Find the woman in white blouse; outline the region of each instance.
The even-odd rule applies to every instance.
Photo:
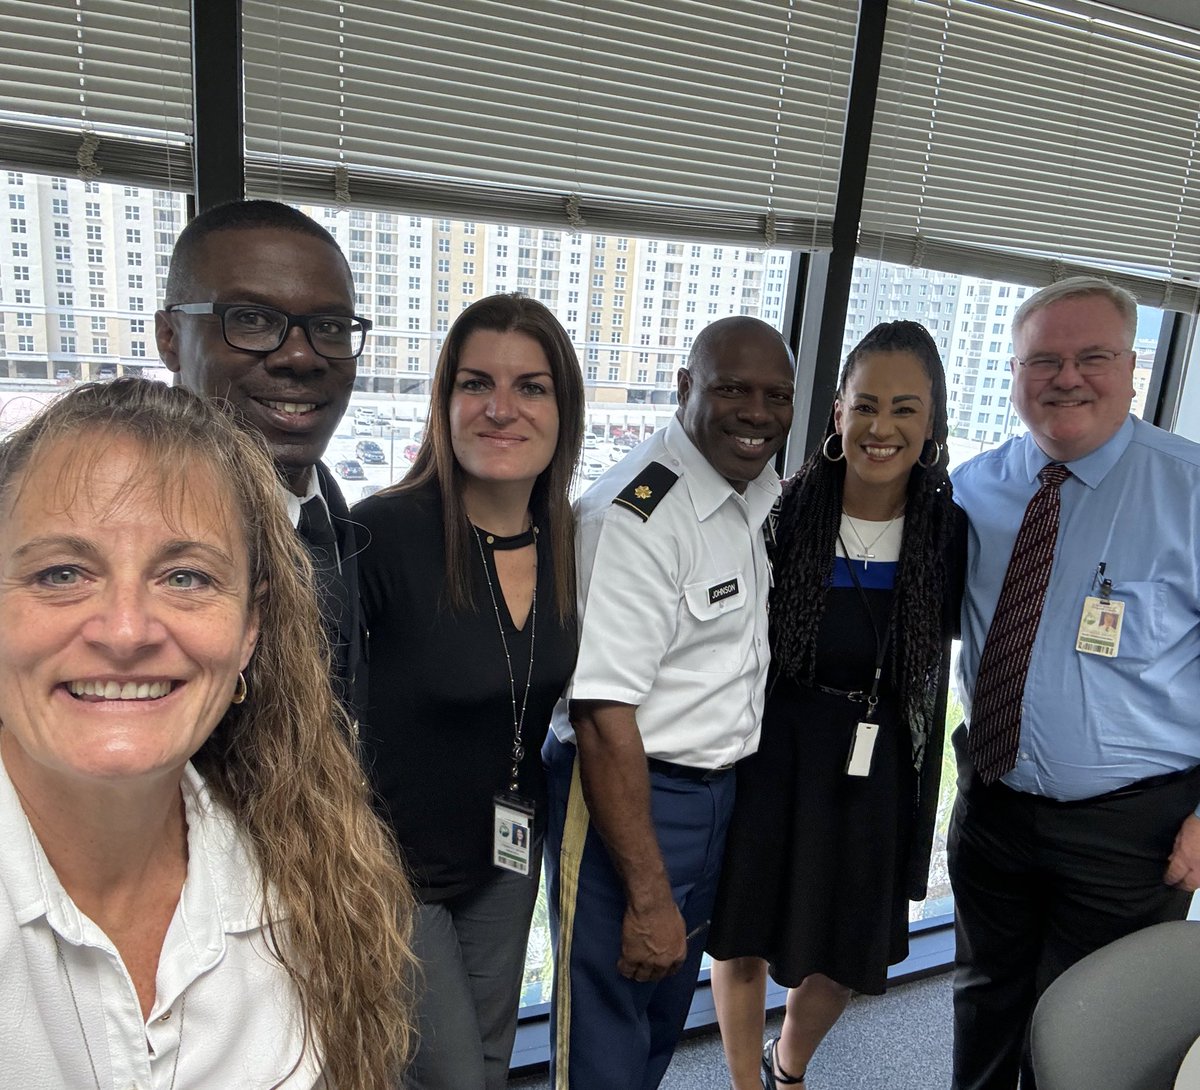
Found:
[[[411,899],[388,836],[368,808],[360,773],[334,701],[304,551],[288,524],[266,450],[207,402],[178,387],[125,379],[73,390],[0,444],[0,904],[0,1083],[30,1087],[259,1088],[381,1090],[394,1084],[409,1048],[411,960],[407,939]]]

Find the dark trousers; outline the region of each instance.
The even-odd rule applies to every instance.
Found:
[[[634,982],[617,971],[626,901],[623,885],[598,834],[588,820],[577,771],[575,746],[560,744],[551,732],[542,753],[547,768],[550,807],[545,856],[550,917],[556,952],[556,976],[552,1002],[550,1086],[559,1090],[652,1090],[659,1086],[685,1024],[697,978],[718,882],[726,833],[734,802],[735,776],[731,771],[705,783],[650,771],[652,818],[674,898],[690,935],[687,959],[677,972],[658,982]]]
[[[1038,997],[1057,976],[1081,958],[1116,939],[1151,924],[1186,917],[1191,895],[1162,883],[1177,832],[1200,798],[1200,768],[1093,799],[1064,803],[979,782],[965,754],[965,733],[961,727],[954,737],[959,765],[958,793],[949,840],[949,867],[956,907],[956,965],[954,983],[954,1090],[1007,1090],[1035,1088],[1027,1047],[1028,1024]]]

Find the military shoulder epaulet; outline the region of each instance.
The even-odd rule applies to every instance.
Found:
[[[616,496],[612,502],[630,509],[644,521],[648,519],[662,499],[679,478],[679,475],[659,462],[650,462],[635,479],[630,482],[623,491]]]

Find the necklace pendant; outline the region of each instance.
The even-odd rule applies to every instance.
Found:
[[[857,558],[864,562],[864,569],[869,568],[869,560],[876,559],[876,554],[873,554],[868,551],[856,553]]]

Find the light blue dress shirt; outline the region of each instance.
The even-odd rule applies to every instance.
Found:
[[[1200,445],[1131,417],[1105,445],[1068,465],[1073,475],[1062,484],[1060,525],[1050,580],[1025,684],[1018,761],[1002,782],[1015,789],[1063,800],[1092,797],[1148,777],[1189,768],[1200,762]],[[1050,460],[1028,434],[964,462],[952,475],[956,499],[969,516],[968,565],[957,676],[968,722],[981,654],[1025,508],[1038,487],[1037,474]],[[1102,561],[1114,597],[1125,604],[1118,657],[1112,659],[1075,650],[1085,596],[1099,594],[1096,570]]]

